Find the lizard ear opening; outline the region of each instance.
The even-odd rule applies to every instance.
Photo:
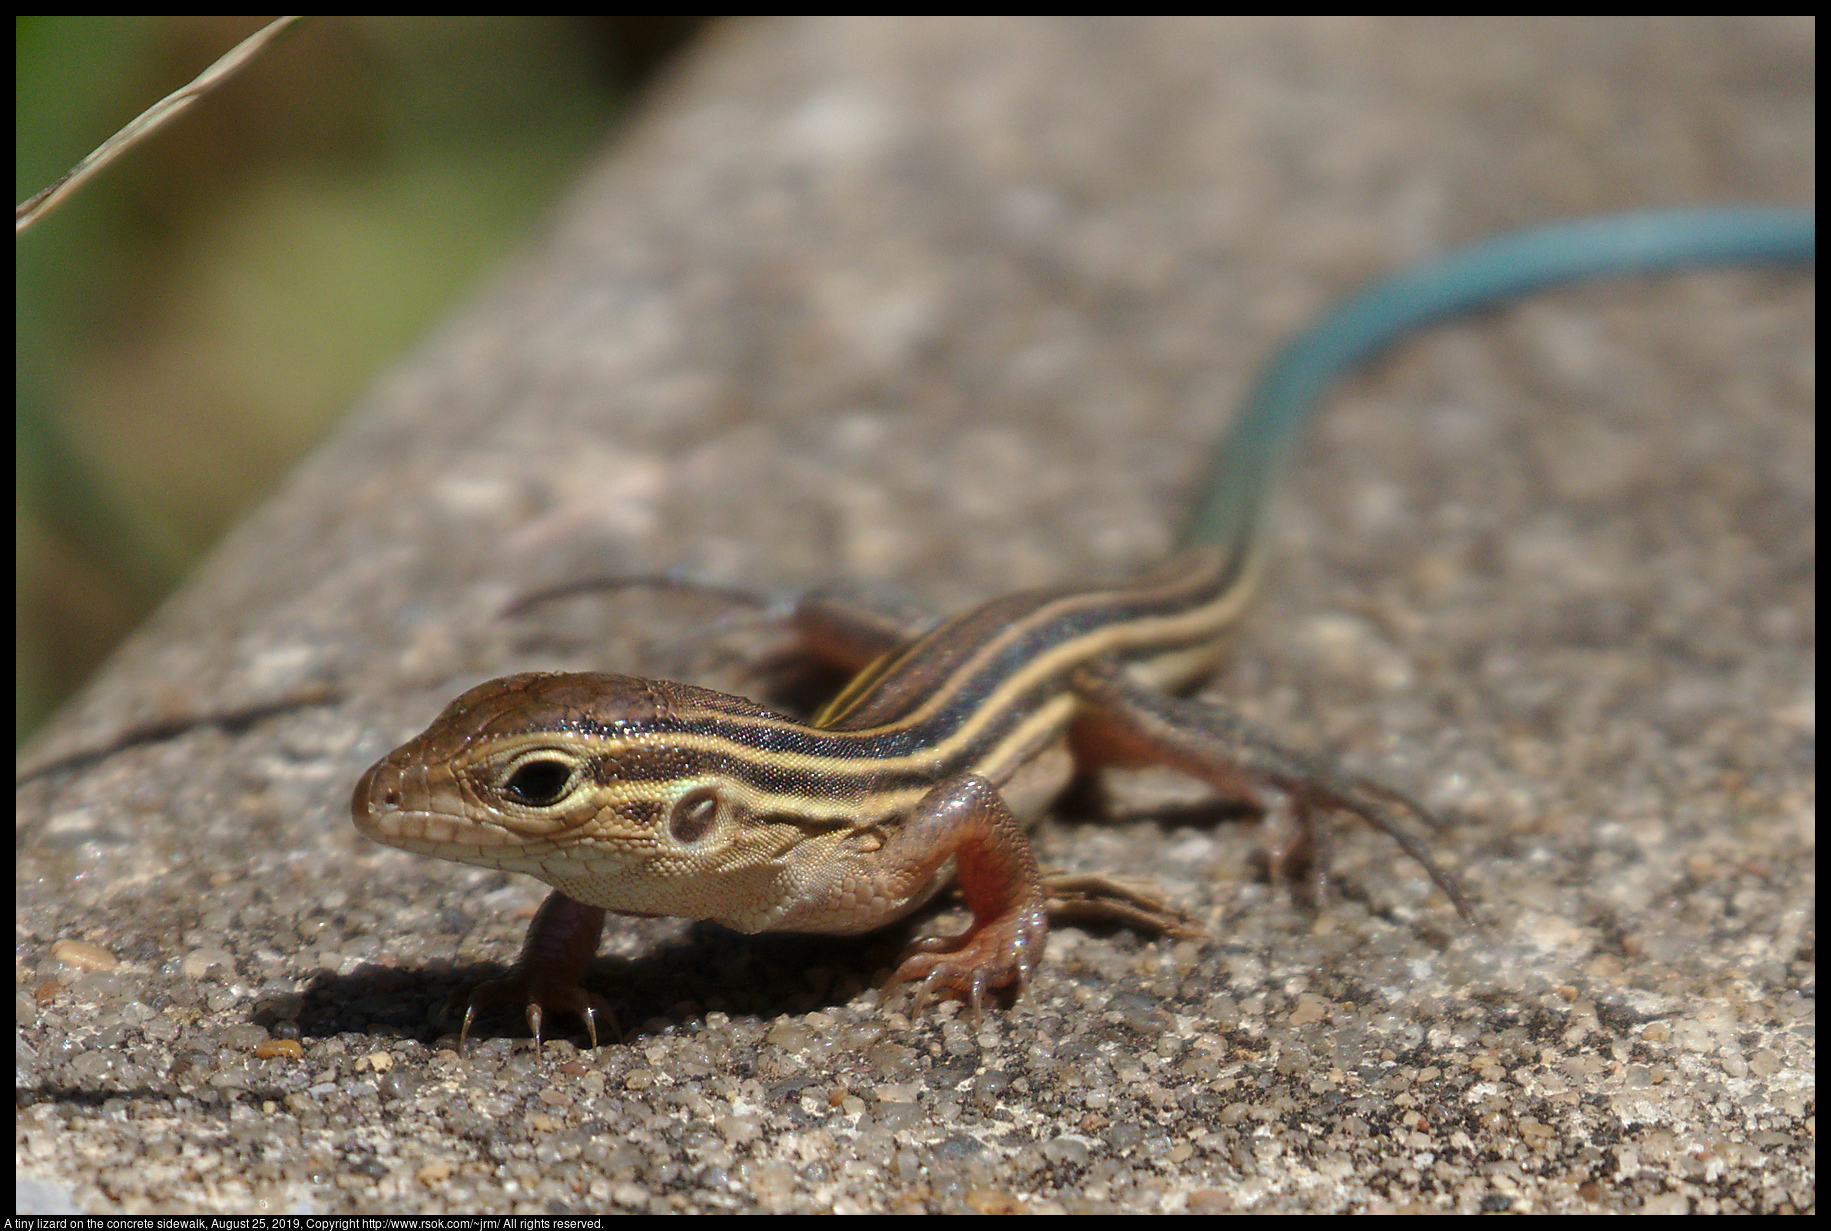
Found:
[[[708,785],[688,790],[676,800],[669,811],[668,831],[671,838],[680,845],[690,846],[699,843],[716,828],[720,809],[720,799],[716,790]]]

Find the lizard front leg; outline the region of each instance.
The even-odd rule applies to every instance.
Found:
[[[968,1003],[976,1015],[982,1012],[988,991],[1008,988],[1015,992],[1027,985],[1043,953],[1048,927],[1047,899],[1028,836],[995,787],[983,777],[966,773],[942,782],[929,791],[874,858],[881,880],[896,887],[891,892],[916,897],[952,858],[960,891],[974,918],[960,934],[918,941],[908,950],[884,990],[886,994],[900,983],[920,981],[917,1008],[936,995],[954,996]]]
[[[614,1035],[620,1036],[614,1015],[604,998],[581,987],[580,980],[599,947],[606,910],[600,907],[587,906],[556,890],[545,899],[528,929],[521,954],[507,974],[476,986],[462,1000],[464,1011],[459,1044],[461,1052],[478,1010],[500,1004],[522,1004],[538,1052],[541,1044],[544,1013],[550,1010],[570,1013],[584,1020],[593,1048],[599,1045],[598,1020],[600,1014]]]

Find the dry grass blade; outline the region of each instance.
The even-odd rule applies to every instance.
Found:
[[[86,180],[238,71],[285,29],[298,20],[298,16],[284,16],[273,21],[237,45],[198,76],[136,117],[59,179],[16,207],[16,235],[46,214]]]

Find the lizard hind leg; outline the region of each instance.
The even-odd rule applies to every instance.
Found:
[[[1326,891],[1332,840],[1325,814],[1336,811],[1357,816],[1387,834],[1422,867],[1466,920],[1479,927],[1472,905],[1456,880],[1435,861],[1425,843],[1401,818],[1412,818],[1435,829],[1440,823],[1423,805],[1382,784],[1341,772],[1319,760],[1285,748],[1223,708],[1160,694],[1131,680],[1113,663],[1095,662],[1077,671],[1073,685],[1085,708],[1073,731],[1077,761],[1124,766],[1162,765],[1210,784],[1224,796],[1258,800],[1262,786],[1281,792],[1289,802],[1292,830],[1275,840],[1269,853],[1274,879],[1304,869],[1318,899]]]
[[[1201,938],[1208,934],[1198,920],[1151,895],[1099,874],[1048,873],[1042,877],[1051,924],[1108,923],[1181,939]]]

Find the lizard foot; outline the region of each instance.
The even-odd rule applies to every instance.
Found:
[[[446,1002],[445,1011],[448,1015],[461,1003],[464,1009],[459,1041],[460,1055],[464,1050],[470,1029],[479,1011],[502,1005],[522,1005],[538,1054],[541,1050],[543,1025],[547,1012],[568,1013],[583,1020],[594,1049],[599,1045],[598,1023],[601,1018],[609,1028],[611,1035],[620,1041],[621,1034],[611,1007],[603,997],[582,987],[575,981],[557,979],[519,963],[505,975],[485,982],[464,993],[459,993]]]
[[[911,1011],[919,1012],[936,996],[957,998],[969,1005],[976,1023],[981,1020],[989,991],[1005,989],[1020,991],[1030,980],[1043,952],[1048,928],[1048,911],[1040,900],[982,922],[976,921],[958,935],[924,939],[909,946],[882,992],[884,996],[903,983],[920,982]]]
[[[1041,878],[1052,923],[1075,923],[1100,922],[1117,924],[1180,939],[1194,939],[1208,935],[1197,920],[1158,899],[1103,876],[1086,874],[1052,873]]]

